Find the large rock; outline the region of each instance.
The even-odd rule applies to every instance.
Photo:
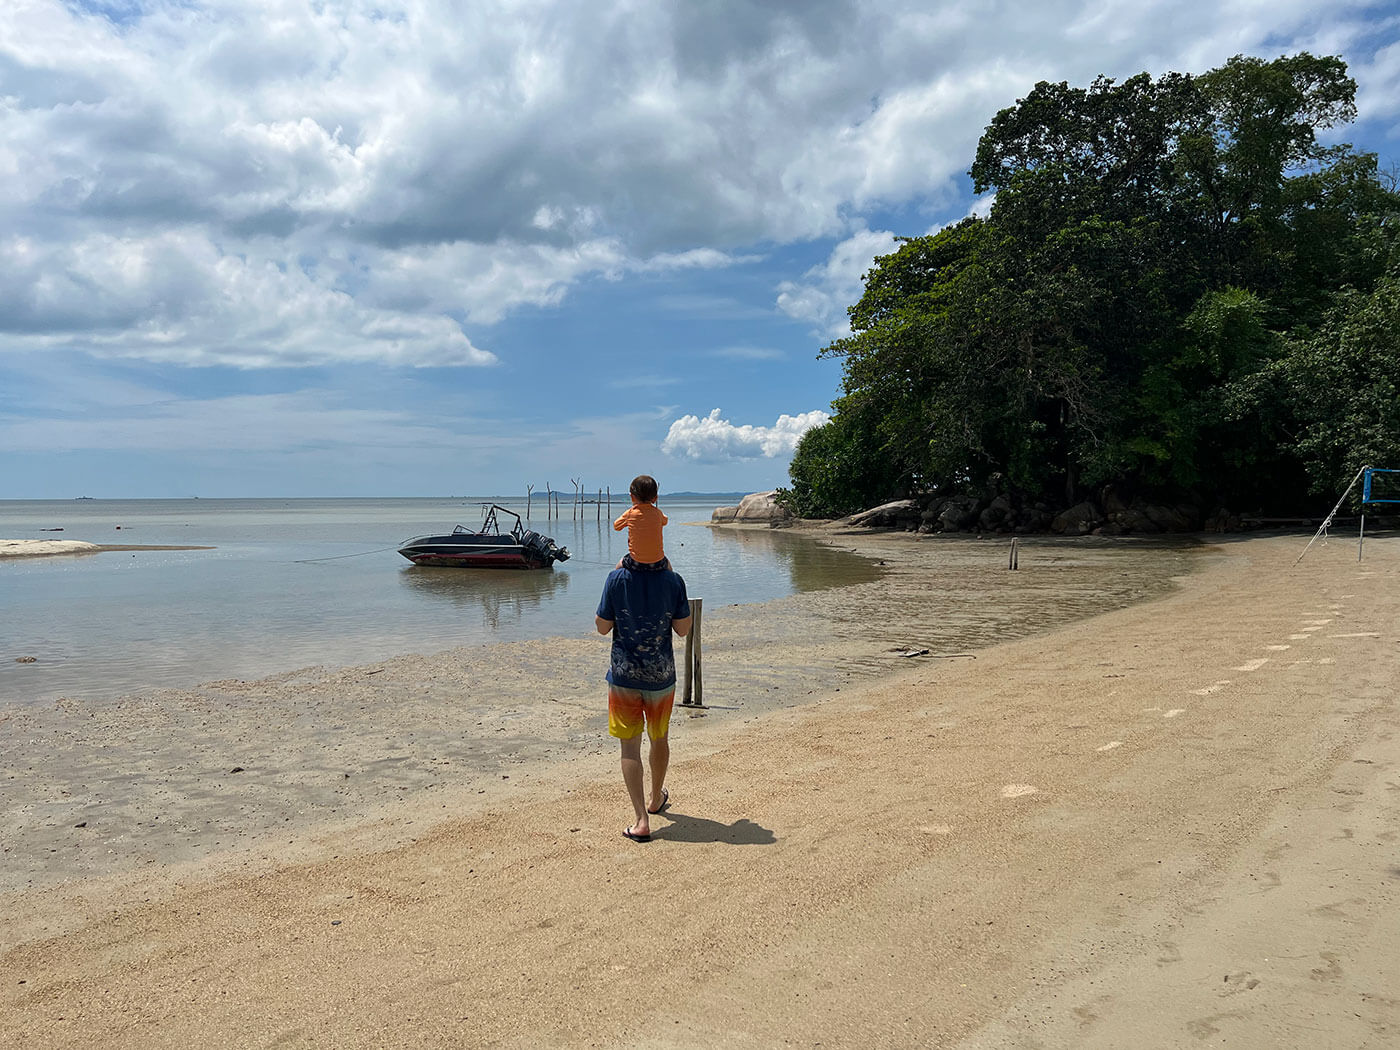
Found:
[[[853,526],[883,528],[908,527],[918,524],[921,510],[915,501],[906,499],[892,502],[860,512],[846,519],[846,523]]]
[[[1196,508],[1184,505],[1170,507],[1149,505],[1142,508],[1145,514],[1160,530],[1168,532],[1185,532],[1194,531],[1199,525],[1199,513]]]
[[[1146,533],[1155,533],[1161,531],[1159,526],[1152,518],[1147,507],[1136,500],[1132,505],[1118,511],[1108,513],[1110,523],[1119,526],[1119,532]]]
[[[1092,502],[1086,501],[1065,510],[1055,517],[1051,524],[1052,531],[1067,535],[1086,535],[1104,522],[1104,515]]]
[[[940,512],[938,519],[943,532],[956,532],[973,526],[977,523],[979,501],[973,496],[960,496],[949,499]]]
[[[731,523],[735,521],[739,510],[738,506],[716,508],[712,513],[712,523]]]
[[[793,516],[787,508],[776,502],[776,490],[747,495],[743,498],[731,517],[724,520],[742,523],[770,523],[789,521]],[[727,511],[731,508],[719,508],[712,515],[712,521],[720,521],[719,515],[723,511]]]
[[[1014,512],[1010,499],[1005,495],[997,495],[981,513],[978,520],[979,527],[984,531],[994,531],[1006,525],[1013,517]]]

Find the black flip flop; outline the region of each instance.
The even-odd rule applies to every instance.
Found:
[[[663,800],[660,806],[653,810],[646,811],[652,815],[663,813],[669,806],[669,790],[663,787],[662,792]]]
[[[636,843],[646,843],[651,841],[651,836],[634,834],[630,825],[623,832],[624,837]]]

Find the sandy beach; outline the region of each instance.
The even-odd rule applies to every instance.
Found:
[[[881,581],[754,606],[706,611],[706,700],[737,708],[675,718],[671,806],[644,847],[621,838],[629,817],[599,704],[603,640],[579,635],[148,694],[105,705],[71,702],[1,715],[0,1045],[32,1047],[882,1046],[901,1047],[1390,1047],[1400,1042],[1400,745],[1394,683],[1400,670],[1400,542],[1388,537],[1316,547],[1294,568],[1306,537],[1235,538],[1179,553],[1181,572],[1137,573],[1134,545],[1025,546],[1017,574],[1006,572],[1004,547],[946,546],[908,536],[824,536],[891,564]],[[978,610],[994,598],[1011,611],[979,628]],[[940,572],[971,550],[986,562]]]

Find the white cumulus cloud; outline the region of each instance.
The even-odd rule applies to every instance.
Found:
[[[862,229],[838,244],[825,262],[808,270],[801,280],[780,283],[777,304],[781,311],[797,320],[809,322],[831,338],[839,338],[850,333],[845,309],[862,295],[865,274],[871,270],[875,257],[892,253],[899,245],[893,232]]]
[[[652,279],[732,266],[770,247],[842,239],[826,263],[779,287],[778,309],[838,337],[873,255],[890,249],[890,212],[928,224],[959,208],[977,138],[989,119],[1041,79],[1087,83],[1093,76],[1208,69],[1235,53],[1344,52],[1358,75],[1362,121],[1394,130],[1398,68],[1393,15],[1376,0],[1309,0],[1227,0],[1200,6],[1169,0],[986,0],[811,0],[807,4],[532,0],[336,0],[6,0],[0,4],[0,240],[16,244],[0,281],[0,354],[81,329],[102,335],[74,348],[98,356],[249,367],[304,361],[490,363],[455,326],[494,326],[514,312],[557,308],[585,280]],[[179,245],[203,242],[236,274],[230,283],[208,267],[187,274]],[[84,246],[114,244],[113,261],[80,257]],[[277,304],[269,341],[262,338],[270,299]]]
[[[338,286],[337,275],[325,267],[304,270],[294,258],[227,253],[194,231],[172,231],[144,237],[93,236],[60,245],[24,237],[0,238],[0,305],[7,308],[4,324],[11,349],[72,349],[100,356],[135,358],[184,365],[227,365],[243,368],[291,367],[360,361],[415,367],[483,366],[497,363],[495,355],[474,345],[454,319],[442,312],[378,305],[364,296],[358,300]]]
[[[791,454],[800,438],[810,429],[825,424],[830,418],[829,414],[818,409],[793,416],[782,414],[772,426],[735,425],[721,417],[721,409],[715,408],[704,418],[688,414],[672,423],[661,447],[666,454],[697,461],[722,461],[779,457]]]

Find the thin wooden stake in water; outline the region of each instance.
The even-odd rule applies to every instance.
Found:
[[[1017,570],[1019,566],[1019,537],[1013,537],[1011,543],[1009,559],[1009,570]]]

